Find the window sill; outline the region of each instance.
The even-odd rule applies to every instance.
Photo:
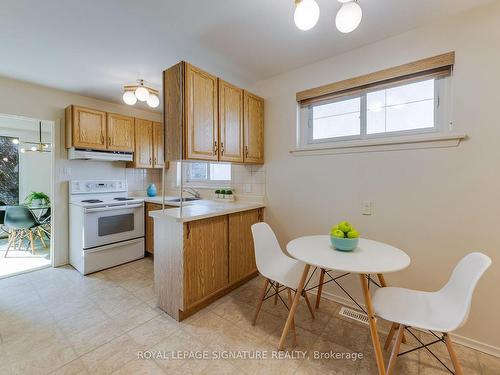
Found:
[[[432,148],[455,147],[468,136],[466,134],[452,133],[437,133],[431,134],[378,138],[358,140],[340,141],[333,143],[303,146],[289,151],[293,156],[308,156],[334,154],[353,153],[403,150]]]

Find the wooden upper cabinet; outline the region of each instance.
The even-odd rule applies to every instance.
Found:
[[[151,121],[135,118],[135,146],[134,159],[133,163],[135,168],[153,168],[153,145],[152,141],[153,133],[153,122]]]
[[[87,108],[76,106],[69,106],[66,110],[66,126],[67,136],[66,143],[67,147],[71,147],[88,149],[103,150],[107,149],[107,139],[106,112],[99,111]]]
[[[220,141],[219,148],[219,160],[231,162],[243,162],[243,90],[222,80],[219,80],[219,137]]]
[[[134,118],[117,114],[109,113],[107,115],[107,149],[113,151],[134,152]]]
[[[244,96],[244,163],[252,163],[259,164],[264,163],[264,99],[245,91]]]
[[[153,161],[154,167],[160,167],[164,166],[165,162],[164,151],[164,128],[162,123],[158,122],[153,122],[153,140],[152,138],[153,146]]]
[[[191,65],[186,63],[185,68],[185,131],[186,135],[185,142],[185,158],[189,159],[212,160],[218,160],[218,118],[217,77],[209,74]]]

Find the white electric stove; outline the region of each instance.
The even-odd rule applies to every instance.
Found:
[[[70,264],[83,274],[87,274],[128,262],[144,257],[144,201],[140,199],[129,197],[127,184],[125,180],[100,181],[94,180],[74,180],[69,182],[69,192]]]

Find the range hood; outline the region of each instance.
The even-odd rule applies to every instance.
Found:
[[[108,161],[133,161],[133,153],[119,152],[99,151],[83,149],[71,148],[68,151],[68,159],[73,160],[85,160]]]

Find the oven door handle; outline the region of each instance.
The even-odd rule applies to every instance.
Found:
[[[139,208],[143,207],[143,204],[134,204],[132,205],[112,206],[105,207],[99,208],[87,208],[85,209],[85,213],[96,212],[101,212],[106,211],[123,209],[132,208]]]

